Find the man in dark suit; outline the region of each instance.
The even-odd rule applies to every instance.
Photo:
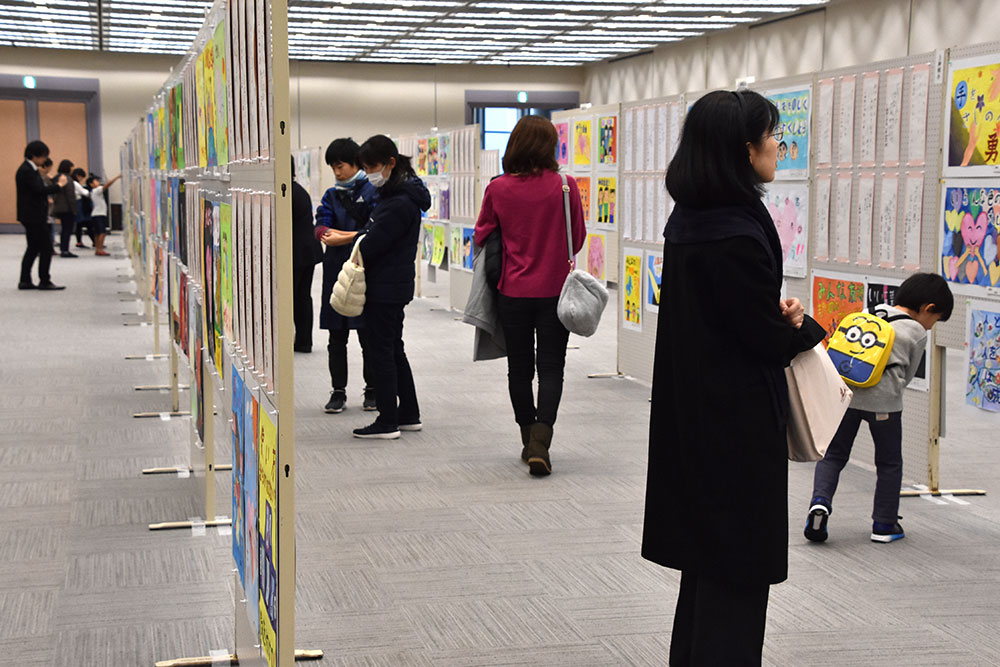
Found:
[[[16,178],[17,217],[25,229],[27,248],[22,260],[19,289],[62,290],[64,286],[55,285],[51,280],[49,271],[53,250],[51,235],[48,220],[48,195],[58,192],[66,182],[66,178],[63,174],[51,185],[46,185],[38,171],[49,155],[49,148],[42,142],[37,140],[28,143],[24,153],[26,161],[17,169]],[[37,286],[32,282],[31,275],[32,266],[37,256],[38,260],[39,283]]]

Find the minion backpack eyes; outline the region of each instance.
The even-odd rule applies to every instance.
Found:
[[[841,322],[828,344],[827,351],[840,374],[848,384],[859,387],[869,387],[878,383],[890,356],[895,334],[893,327],[883,318],[873,314],[861,312],[847,315]]]

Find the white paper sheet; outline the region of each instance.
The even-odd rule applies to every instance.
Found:
[[[911,166],[920,166],[925,163],[926,155],[926,138],[927,108],[930,77],[930,65],[914,65],[912,69],[909,104],[908,143],[907,164]]]
[[[879,268],[894,268],[896,261],[896,239],[898,200],[898,177],[894,174],[887,174],[883,176],[879,206],[879,222],[877,230],[878,246],[878,252],[877,259]]]
[[[877,132],[878,97],[880,78],[880,72],[875,72],[868,72],[863,75],[862,102],[860,123],[861,129],[860,154],[860,165],[868,167],[874,166],[878,139]]]
[[[825,79],[818,82],[818,103],[815,123],[816,137],[816,159],[818,167],[829,167],[832,163],[832,149],[834,109],[834,79]]]
[[[921,243],[921,224],[923,200],[924,172],[907,172],[904,188],[903,250],[902,263],[904,268],[911,269],[917,269],[920,265]]]
[[[857,222],[857,236],[856,263],[860,265],[870,265],[872,258],[872,232],[874,208],[874,193],[875,183],[874,174],[860,174],[858,180],[859,192],[857,200],[858,217]]]
[[[657,136],[656,143],[657,157],[656,170],[660,172],[665,172],[668,163],[669,155],[669,144],[670,140],[669,135],[670,128],[669,121],[669,109],[667,105],[660,105],[656,107],[657,119]]]
[[[904,70],[900,68],[887,70],[883,136],[883,154],[882,161],[883,165],[892,167],[899,166],[900,140]]]
[[[838,140],[837,145],[839,165],[844,168],[849,168],[853,166],[853,149],[854,135],[856,79],[854,75],[840,77],[840,101],[838,117]]]
[[[815,226],[814,243],[815,241],[814,258],[820,261],[827,261],[829,257],[829,221],[831,186],[831,178],[829,174],[818,174],[814,183],[816,188],[814,222]]]
[[[625,136],[624,149],[624,171],[629,172],[634,171],[635,129],[635,108],[628,108],[623,112],[624,123],[623,132]]]
[[[831,231],[833,244],[834,260],[840,262],[849,262],[850,256],[850,231],[852,188],[852,175],[846,172],[836,175],[835,179],[836,193],[836,208]]]
[[[648,142],[650,138],[656,138],[655,128],[656,120],[655,107],[651,106],[646,106],[645,111],[646,118],[645,121],[646,130],[648,134],[644,136]],[[645,158],[644,165],[645,171],[655,171],[656,167],[655,159],[657,154],[650,144],[644,153]]]
[[[635,135],[635,171],[643,171],[645,168],[645,149],[648,142],[645,139],[647,136],[645,107],[637,107],[635,110],[635,126],[636,130]]]

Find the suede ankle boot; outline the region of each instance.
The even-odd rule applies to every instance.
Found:
[[[523,446],[521,456],[522,461],[527,462],[529,455],[528,444],[530,439],[531,425],[526,426],[520,426],[521,440]]]
[[[528,454],[527,462],[530,474],[534,476],[545,476],[551,474],[551,466],[549,452],[553,431],[550,425],[539,422],[530,427],[529,441],[527,446]]]

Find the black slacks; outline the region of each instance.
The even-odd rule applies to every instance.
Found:
[[[761,665],[769,589],[768,584],[752,585],[740,585],[694,572],[683,571],[671,638],[669,663],[671,667],[757,667]]]
[[[522,298],[508,297],[501,294],[498,300],[498,312],[507,348],[508,372],[508,390],[516,421],[521,426],[529,426],[537,421],[551,426],[555,423],[563,387],[565,359],[569,333],[557,317],[556,308],[558,297],[544,298]],[[533,389],[533,381],[537,365],[538,379],[537,408]]]
[[[420,421],[420,412],[412,372],[405,352],[402,338],[405,304],[369,302],[365,304],[362,316],[367,338],[364,353],[366,362],[370,367],[374,382],[379,423],[394,428],[400,424],[412,424]]]
[[[296,348],[304,347],[308,348],[312,346],[313,316],[313,304],[311,296],[311,292],[315,268],[315,264],[310,264],[304,267],[293,267],[293,314],[295,334],[294,343]]]
[[[32,282],[31,273],[34,260],[38,257],[38,266],[39,282],[44,283],[50,281],[50,267],[53,254],[53,249],[50,225],[48,222],[38,225],[24,225],[27,247],[22,259],[20,282]]]

